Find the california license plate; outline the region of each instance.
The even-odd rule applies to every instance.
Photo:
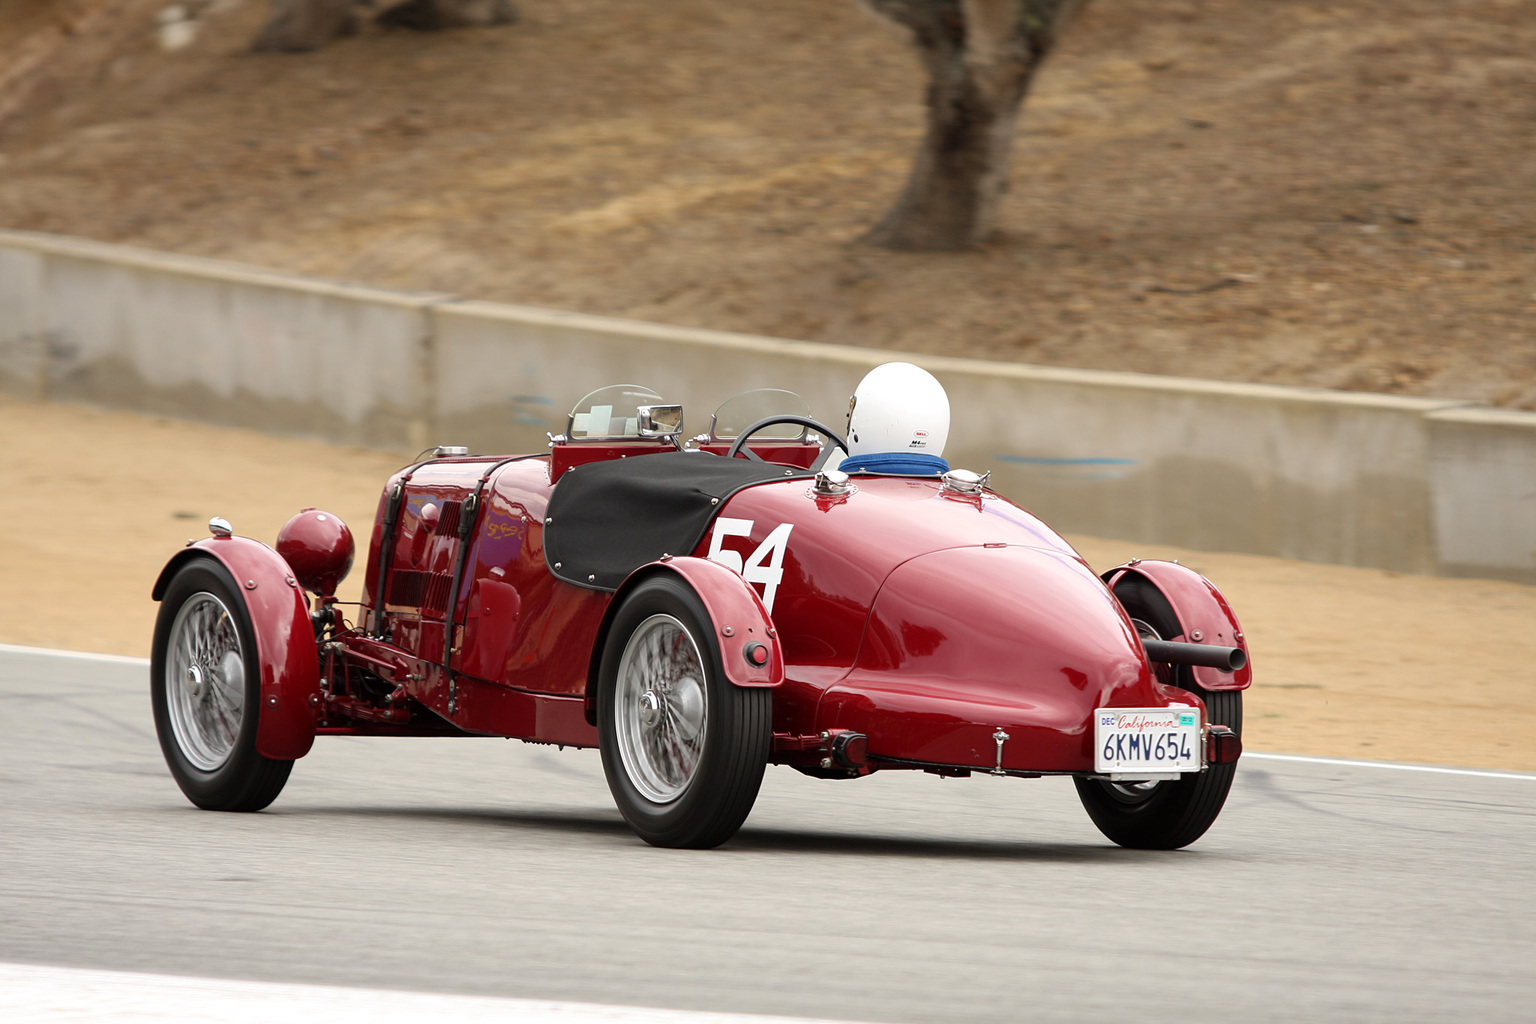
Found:
[[[1101,774],[1146,776],[1196,771],[1201,769],[1201,725],[1199,711],[1194,708],[1116,708],[1096,710],[1095,715],[1095,771]]]

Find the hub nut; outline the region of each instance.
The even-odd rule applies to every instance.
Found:
[[[639,697],[639,717],[642,725],[648,728],[654,727],[658,722],[661,716],[660,701],[654,690],[647,690]]]

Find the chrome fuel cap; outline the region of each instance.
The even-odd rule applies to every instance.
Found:
[[[814,490],[821,494],[840,494],[847,493],[849,489],[849,475],[845,472],[835,469],[822,469],[815,475]]]
[[[980,475],[972,471],[963,469],[952,469],[942,475],[942,485],[944,489],[964,494],[980,494],[985,487],[990,477],[990,472]]]

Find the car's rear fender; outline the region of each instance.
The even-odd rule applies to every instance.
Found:
[[[260,707],[255,749],[265,757],[286,761],[304,756],[313,745],[318,717],[319,667],[317,647],[305,597],[287,563],[274,550],[252,539],[232,536],[208,538],[188,546],[169,561],[155,583],[151,596],[160,601],[172,577],[188,562],[198,559],[215,559],[232,575],[252,622],[260,665]]]
[[[1128,574],[1138,575],[1156,587],[1169,602],[1182,630],[1181,635],[1162,639],[1240,647],[1249,656],[1246,639],[1237,618],[1221,593],[1210,581],[1195,571],[1172,561],[1137,559],[1110,570],[1102,576],[1111,589]],[[1242,668],[1230,673],[1211,667],[1194,666],[1190,669],[1194,681],[1205,690],[1237,690],[1249,688],[1252,681],[1252,664],[1250,659]]]
[[[634,570],[619,587],[606,612],[593,647],[586,698],[588,722],[595,724],[598,671],[612,619],[630,591],[645,580],[663,572],[680,577],[699,597],[709,615],[727,679],[737,687],[774,688],[784,683],[784,656],[772,619],[753,587],[731,569],[707,559],[690,556],[668,556]],[[766,661],[759,666],[748,659],[748,647],[761,644],[767,651]]]

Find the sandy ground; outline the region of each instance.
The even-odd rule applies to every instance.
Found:
[[[1444,579],[1073,536],[1069,538],[1099,570],[1132,557],[1176,557],[1215,580],[1236,608],[1251,642],[1257,681],[1246,697],[1246,742],[1252,750],[1536,770],[1536,588],[1498,581]],[[0,544],[0,642],[147,656],[156,608],[148,593],[161,565],[190,538],[205,536],[208,517],[222,514],[243,534],[271,543],[283,521],[303,506],[325,507],[366,535],[385,477],[404,461],[403,456],[127,413],[0,398],[0,446],[13,519]],[[361,567],[342,587],[344,599],[355,599]]]
[[[922,79],[910,49],[851,0],[664,0],[524,0],[518,25],[438,34],[369,31],[310,55],[250,54],[249,45],[270,10],[266,0],[184,0],[197,19],[192,45],[167,53],[156,43],[156,21],[170,0],[0,0],[0,225],[98,238],[363,282],[784,337],[1049,364],[1449,397],[1536,409],[1536,160],[1536,23],[1529,0],[1107,0],[1090,4],[1040,76],[1023,115],[998,238],[963,255],[891,254],[856,244],[901,190],[922,127]]]

